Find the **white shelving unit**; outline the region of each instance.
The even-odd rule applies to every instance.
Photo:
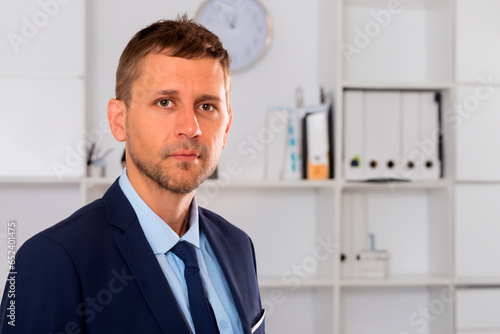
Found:
[[[500,40],[500,0],[426,0],[422,1],[344,0],[317,0],[310,3],[318,13],[318,46],[317,83],[334,92],[335,160],[335,179],[325,181],[267,181],[234,177],[227,183],[220,180],[207,180],[197,192],[199,203],[221,215],[247,232],[255,243],[263,303],[268,311],[267,328],[268,333],[361,334],[367,333],[430,334],[458,334],[489,330],[500,334],[500,328],[483,328],[476,315],[469,313],[484,294],[493,293],[487,304],[496,309],[500,308],[500,298],[496,298],[500,281],[500,262],[496,255],[500,250],[499,207],[496,203],[500,195],[500,155],[497,151],[500,143],[500,45],[494,42]],[[434,181],[384,183],[348,182],[343,176],[343,92],[348,89],[440,91],[442,95],[444,142],[444,178]],[[17,175],[12,167],[9,173],[0,174],[0,220],[19,219],[19,245],[31,235],[65,217],[82,205],[102,196],[115,178],[85,178],[77,174],[62,179],[46,174]],[[377,235],[377,244],[391,253],[390,276],[386,279],[364,279],[351,275],[348,268],[352,255],[341,261],[350,241],[344,234],[348,226],[347,215],[354,213],[363,215],[362,221]],[[67,68],[77,69],[76,80],[84,81],[83,67],[70,63]],[[14,71],[0,71],[0,84],[16,75]],[[269,70],[273,67],[266,61],[280,58],[271,53],[261,66]],[[101,116],[89,115],[86,124],[97,124]],[[55,77],[72,77],[64,67]],[[228,146],[229,156],[235,157],[237,148]],[[277,1],[269,1],[269,10],[278,7]],[[357,49],[351,53],[346,50],[347,44]],[[248,121],[250,115],[235,115]]]
[[[379,184],[342,181],[342,215],[339,224],[339,242],[349,243],[343,229],[350,223],[367,225],[367,229],[377,237],[377,248],[388,250],[390,257],[390,273],[388,279],[366,279],[353,277],[347,268],[350,253],[337,272],[341,276],[338,296],[334,296],[337,307],[333,333],[340,334],[371,333],[454,333],[454,302],[440,305],[439,314],[432,314],[432,303],[439,299],[441,291],[453,290],[453,163],[454,149],[453,130],[444,123],[444,159],[445,167],[444,178],[437,181]],[[338,55],[336,97],[337,142],[343,142],[343,94],[346,89],[404,90],[421,91],[440,91],[443,98],[443,110],[447,110],[453,103],[454,90],[453,75],[453,40],[454,2],[446,0],[412,2],[408,1],[394,2],[380,1],[346,0],[338,2],[339,22],[337,36],[342,46]],[[342,153],[343,145],[337,147],[337,161],[343,161]],[[358,48],[355,53],[346,52],[349,46]],[[420,310],[428,310],[430,317],[420,314]],[[352,221],[353,215],[359,216],[358,221]],[[359,227],[349,227],[359,232]],[[361,211],[361,215],[349,211]]]
[[[467,325],[459,317],[468,316],[459,310],[479,308],[479,304],[471,305],[471,299],[478,303],[480,299],[458,297],[463,294],[487,294],[500,285],[499,275],[500,263],[492,259],[498,247],[492,239],[499,236],[495,198],[498,194],[498,155],[486,157],[500,141],[493,128],[499,124],[498,113],[500,106],[498,91],[499,67],[491,55],[498,55],[499,47],[490,43],[500,36],[500,25],[492,13],[500,8],[499,2],[486,0],[473,3],[461,0],[453,1],[392,2],[399,4],[396,13],[389,15],[389,2],[379,1],[347,0],[338,2],[341,23],[337,32],[339,40],[352,44],[360,30],[365,29],[365,37],[378,22],[379,31],[367,37],[371,42],[349,61],[343,52],[337,63],[339,84],[336,88],[337,103],[336,110],[343,110],[342,94],[345,89],[387,89],[440,91],[443,96],[443,116],[445,173],[443,179],[435,182],[417,182],[393,185],[390,194],[379,185],[344,182],[342,197],[351,196],[370,197],[387,211],[381,215],[376,209],[368,210],[367,219],[374,222],[378,238],[393,238],[379,241],[387,248],[396,250],[398,254],[420,268],[415,276],[394,257],[391,264],[404,275],[392,273],[387,280],[341,279],[339,297],[340,311],[334,310],[340,320],[335,326],[334,333],[457,333],[489,330],[493,333],[500,332],[498,327],[483,327],[480,316],[469,315]],[[409,218],[418,215],[415,208],[426,211],[427,219],[421,219],[420,230],[424,224],[426,234],[418,234],[414,224],[403,229],[398,225],[404,222],[403,216],[394,215],[395,207],[404,208]],[[427,258],[427,264],[422,265],[414,253],[416,246],[418,255]],[[337,127],[337,139],[342,140],[341,127]],[[337,111],[337,124],[342,122],[342,114]],[[497,299],[491,299],[490,305],[500,306]],[[392,243],[397,240],[408,249]],[[402,204],[405,200],[413,204],[406,207]],[[421,206],[425,197],[428,205]],[[456,311],[457,299],[461,308]],[[422,309],[428,314],[419,314]]]

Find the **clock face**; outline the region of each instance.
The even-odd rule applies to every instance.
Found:
[[[264,8],[257,0],[208,0],[200,9],[197,18],[198,22],[218,36],[232,59],[231,66],[232,71],[248,67],[259,59],[268,47],[271,41],[271,21]]]

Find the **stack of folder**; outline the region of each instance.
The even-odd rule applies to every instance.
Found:
[[[344,95],[344,168],[346,180],[359,181],[382,180],[432,180],[442,178],[442,135],[440,117],[440,93],[432,91],[386,91],[364,90],[345,90]]]
[[[322,180],[332,178],[334,174],[333,153],[333,112],[331,100],[327,102],[321,89],[317,87],[306,89],[302,88],[298,90],[297,109],[293,110],[286,108],[273,108],[268,111],[266,117],[266,129],[274,129],[273,124],[278,124],[277,120],[287,119],[286,127],[278,131],[273,131],[273,140],[267,144],[266,153],[266,170],[265,175],[267,180],[297,179]]]

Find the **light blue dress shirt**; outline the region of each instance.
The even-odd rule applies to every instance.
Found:
[[[187,232],[180,238],[140,197],[130,183],[125,169],[120,176],[119,185],[135,211],[142,229],[173,292],[185,318],[193,333],[196,333],[189,308],[188,291],[184,276],[184,262],[174,254],[168,251],[181,239],[194,245],[200,271],[201,278],[209,300],[214,312],[219,330],[221,334],[231,333],[238,334],[243,334],[240,318],[223,272],[213,251],[205,235],[199,230],[199,220],[198,207],[194,198],[191,205]]]

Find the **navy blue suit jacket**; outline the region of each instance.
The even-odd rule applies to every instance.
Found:
[[[68,333],[148,333],[191,334],[167,281],[143,232],[133,209],[116,181],[102,198],[82,208],[63,221],[29,239],[19,250],[16,257],[15,274],[9,276],[4,293],[1,306],[0,333],[34,333],[51,334]],[[251,333],[251,329],[262,317],[260,296],[257,282],[254,250],[250,238],[242,231],[210,211],[200,208],[200,228],[205,234],[216,255],[224,273],[237,308],[245,333]],[[254,333],[264,334],[264,322]]]

